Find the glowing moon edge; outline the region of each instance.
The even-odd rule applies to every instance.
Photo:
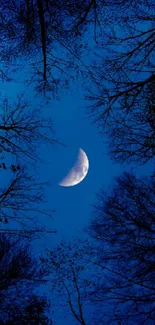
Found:
[[[79,153],[76,161],[74,165],[69,171],[65,177],[59,182],[59,186],[67,187],[74,186],[78,184],[83,181],[83,180],[86,176],[88,172],[89,166],[89,161],[87,156],[83,149],[79,148]]]

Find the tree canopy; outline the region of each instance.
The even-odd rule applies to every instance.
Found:
[[[54,134],[52,118],[44,118],[44,106],[38,109],[28,102],[24,95],[17,95],[15,100],[5,97],[2,92],[0,107],[0,175],[1,179],[0,190],[0,324],[5,325],[15,324],[46,325],[54,324],[48,313],[55,313],[58,307],[63,308],[64,318],[69,317],[73,323],[85,325],[91,324],[98,325],[153,325],[155,316],[154,309],[155,294],[154,281],[154,248],[155,174],[140,178],[130,172],[126,172],[116,179],[115,186],[107,191],[103,186],[97,196],[90,223],[85,232],[87,240],[76,240],[70,243],[62,242],[54,249],[48,249],[40,258],[39,263],[30,253],[29,246],[23,237],[29,238],[33,235],[45,231],[40,223],[41,217],[52,217],[52,209],[46,211],[44,189],[52,183],[37,180],[37,163],[41,161],[40,145],[53,144],[61,144]],[[155,29],[154,23],[155,17],[153,0],[139,0],[135,1],[119,0],[88,0],[82,1],[64,0],[1,0],[0,5],[0,80],[5,86],[8,81],[10,86],[17,79],[21,69],[26,72],[22,81],[28,87],[45,100],[58,97],[59,90],[67,88],[80,76],[80,82],[83,87],[83,96],[88,102],[87,114],[92,119],[101,135],[106,137],[108,152],[113,160],[123,163],[134,163],[135,166],[153,161],[155,154],[155,73],[154,57]],[[48,282],[49,293],[52,303],[52,308],[46,298],[36,293],[37,285]]]
[[[153,324],[154,314],[154,294],[155,290],[154,283],[154,238],[155,230],[154,226],[155,188],[154,179],[140,179],[129,173],[125,173],[117,179],[114,189],[107,195],[102,188],[98,195],[96,204],[94,206],[93,216],[89,226],[86,230],[89,236],[87,240],[76,240],[69,243],[63,242],[53,250],[48,250],[45,258],[41,258],[43,265],[43,271],[49,279],[49,285],[54,311],[59,304],[63,308],[65,317],[69,317],[69,320],[74,320],[83,325],[91,323],[96,324],[115,324],[128,325]]]
[[[0,323],[3,325],[9,325],[13,324],[18,325],[26,324],[41,325],[51,325],[52,321],[47,317],[48,307],[49,309],[49,303],[45,297],[40,296],[35,294],[36,287],[38,287],[42,280],[40,271],[40,267],[36,259],[31,256],[30,249],[27,244],[22,242],[18,240],[13,240],[11,237],[1,234],[0,239]]]

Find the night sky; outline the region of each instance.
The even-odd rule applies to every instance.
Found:
[[[45,208],[55,210],[52,221],[42,220],[47,229],[57,229],[57,235],[48,235],[48,241],[53,241],[57,243],[62,239],[69,239],[73,236],[82,234],[81,230],[88,224],[91,212],[91,206],[94,202],[96,193],[102,185],[106,188],[113,187],[114,177],[118,175],[123,171],[124,167],[112,162],[107,153],[106,138],[103,139],[98,133],[96,127],[88,117],[85,111],[87,103],[83,98],[84,94],[81,86],[74,84],[68,92],[61,91],[59,101],[52,99],[49,103],[45,104],[44,100],[40,97],[30,92],[29,88],[24,87],[22,80],[26,78],[28,68],[24,70],[23,75],[19,74],[18,82],[13,85],[10,90],[10,84],[7,89],[5,85],[5,92],[8,98],[16,98],[16,95],[24,91],[24,98],[28,99],[33,107],[41,106],[43,116],[47,118],[50,116],[53,122],[54,135],[62,144],[57,144],[53,146],[49,145],[41,145],[38,149],[39,155],[44,162],[37,162],[37,179],[44,181],[50,181],[51,186],[46,188],[46,203]],[[66,175],[68,170],[73,166],[78,156],[79,148],[82,148],[87,154],[89,161],[89,170],[87,175],[83,181],[75,186],[71,187],[62,187],[58,185],[60,181]]]
[[[50,181],[51,186],[46,188],[46,205],[41,207],[46,209],[50,209],[54,210],[53,217],[53,221],[45,218],[40,222],[48,229],[55,229],[58,234],[50,235],[46,235],[48,243],[41,241],[37,243],[37,251],[42,251],[42,242],[47,246],[59,243],[63,239],[69,240],[75,236],[85,236],[82,230],[88,225],[91,216],[92,206],[95,202],[96,198],[96,194],[99,190],[101,186],[107,191],[113,187],[115,183],[115,178],[121,174],[124,170],[132,171],[137,175],[145,175],[151,173],[153,166],[152,161],[146,165],[138,166],[134,164],[127,164],[123,165],[112,161],[107,153],[108,149],[106,144],[108,140],[105,136],[101,137],[94,123],[88,117],[85,110],[89,103],[83,99],[84,93],[83,88],[78,84],[72,85],[69,91],[61,91],[59,100],[52,99],[46,104],[42,98],[30,91],[28,87],[23,86],[23,81],[28,74],[29,69],[25,68],[22,74],[17,75],[19,80],[10,88],[10,84],[4,86],[4,94],[7,94],[8,99],[15,98],[20,92],[24,94],[24,98],[28,99],[33,107],[41,106],[43,116],[46,118],[51,117],[53,122],[54,136],[63,144],[57,144],[53,146],[43,144],[37,149],[42,161],[37,163],[37,168],[36,172],[37,178],[42,181]],[[75,186],[71,187],[62,187],[58,185],[62,179],[73,166],[78,156],[79,148],[82,148],[87,154],[89,161],[89,170],[87,175],[83,181]]]
[[[62,141],[68,147],[57,147],[50,154],[43,150],[43,154],[47,157],[48,162],[45,169],[43,165],[42,175],[46,178],[50,178],[53,184],[51,191],[47,193],[48,200],[53,202],[53,205],[56,210],[53,221],[58,231],[57,237],[66,239],[78,233],[82,227],[86,226],[88,221],[91,209],[91,204],[95,198],[95,193],[102,183],[106,187],[111,184],[114,176],[120,172],[120,168],[112,163],[106,154],[106,148],[103,144],[93,125],[86,118],[83,107],[84,102],[80,98],[83,94],[77,90],[76,96],[63,96],[59,103],[52,104],[54,126],[55,126],[56,131]],[[85,179],[80,183],[73,187],[61,187],[57,185],[59,181],[72,166],[77,157],[79,148],[82,148],[87,154],[89,161],[89,170]],[[49,104],[47,109],[50,109]]]
[[[44,116],[51,116],[53,121],[53,126],[56,134],[63,145],[57,145],[53,147],[42,145],[39,149],[39,153],[44,163],[38,163],[37,170],[37,179],[44,181],[50,180],[51,186],[47,187],[45,192],[46,204],[42,205],[42,208],[54,210],[53,215],[53,219],[46,218],[40,219],[40,224],[44,226],[47,230],[56,230],[56,234],[45,234],[36,240],[32,241],[32,250],[34,255],[39,257],[40,255],[45,253],[45,249],[51,249],[64,240],[71,241],[76,237],[84,239],[87,236],[84,230],[88,226],[91,218],[92,206],[96,201],[96,195],[102,185],[106,192],[112,189],[115,183],[115,177],[119,176],[125,170],[133,171],[137,175],[146,175],[151,173],[153,167],[152,162],[146,166],[141,166],[137,168],[136,164],[126,166],[115,163],[111,160],[107,153],[107,147],[105,143],[107,139],[103,139],[98,133],[95,126],[87,117],[85,110],[86,103],[83,99],[83,90],[75,85],[70,94],[66,94],[62,93],[59,101],[51,100],[49,104],[43,104]],[[71,187],[62,187],[58,185],[59,181],[66,175],[68,170],[74,165],[78,155],[79,148],[82,148],[87,154],[89,161],[89,170],[87,175],[83,181],[75,186]],[[59,308],[55,313],[56,325],[63,325],[70,324],[73,318],[69,316],[64,321],[64,313],[63,308]],[[44,294],[50,297],[48,291],[48,287],[43,288],[41,287],[38,294]],[[34,106],[39,102],[39,98],[34,98],[32,93],[32,103]],[[13,94],[19,91],[19,84],[13,88]],[[90,307],[88,305],[88,315],[90,311]]]
[[[58,98],[52,97],[47,101],[42,94],[37,93],[34,89],[32,85],[28,85],[25,80],[29,79],[30,71],[29,60],[22,59],[18,59],[16,63],[22,66],[21,70],[13,71],[8,75],[16,81],[12,82],[3,82],[1,90],[1,99],[7,97],[10,102],[15,99],[18,94],[23,93],[24,99],[27,99],[33,108],[39,108],[42,114],[42,118],[51,119],[53,130],[49,136],[58,139],[59,143],[52,145],[44,142],[40,142],[37,150],[41,160],[36,161],[34,165],[27,164],[28,171],[34,173],[34,175],[39,182],[44,182],[49,181],[50,185],[45,188],[45,202],[41,204],[41,209],[52,210],[52,219],[42,216],[37,222],[48,231],[36,239],[32,240],[31,245],[33,254],[37,257],[45,254],[45,249],[52,249],[63,240],[70,241],[76,238],[85,239],[88,235],[85,230],[90,223],[93,207],[96,201],[96,195],[102,187],[107,194],[115,186],[116,177],[120,176],[124,171],[133,172],[138,177],[151,175],[154,167],[151,159],[146,164],[136,163],[130,163],[126,161],[122,164],[111,159],[108,153],[108,138],[105,134],[101,136],[98,127],[88,112],[89,101],[85,99],[86,91],[85,87],[93,89],[92,80],[81,77],[76,81],[70,84],[68,89],[60,88],[58,92]],[[68,187],[59,186],[59,182],[66,176],[68,171],[73,167],[78,156],[79,148],[83,149],[87,156],[89,161],[89,168],[88,173],[82,182],[74,186]],[[98,47],[98,43],[94,41],[94,29],[88,26],[86,33],[88,53],[82,57],[84,64],[89,65],[100,51]],[[62,308],[56,316],[57,320],[56,325],[63,325],[78,324],[69,317],[66,324]],[[8,180],[7,173],[1,172],[1,184],[7,184]],[[121,28],[115,31],[119,38],[124,34]],[[48,294],[47,288],[41,288],[39,292]],[[57,46],[57,52],[61,54],[62,47]],[[11,158],[7,158],[6,165],[12,163]],[[68,69],[70,80],[72,75]],[[58,76],[62,77],[60,71]],[[56,230],[56,234],[51,232]],[[122,47],[118,48],[121,52]],[[103,57],[105,53],[103,48]]]
[[[113,163],[107,154],[107,148],[102,139],[97,132],[95,126],[87,117],[85,113],[85,102],[82,98],[84,91],[75,85],[72,89],[71,93],[66,94],[62,93],[60,97],[60,101],[52,100],[47,104],[43,104],[43,115],[52,117],[55,134],[64,145],[46,146],[43,144],[38,150],[43,163],[38,162],[36,174],[38,180],[45,181],[50,180],[51,186],[45,189],[45,195],[46,203],[42,204],[42,208],[55,210],[51,221],[47,216],[40,219],[40,225],[45,227],[48,230],[56,230],[57,234],[47,234],[41,235],[40,239],[34,240],[31,245],[34,256],[44,255],[46,248],[51,249],[61,242],[61,240],[72,240],[74,237],[85,238],[86,234],[83,230],[89,223],[92,209],[92,205],[96,199],[96,194],[102,185],[107,190],[113,186],[115,176],[118,176],[124,168],[118,164]],[[75,186],[71,187],[62,187],[58,185],[59,181],[65,176],[67,172],[74,164],[78,155],[79,148],[82,148],[87,154],[89,161],[89,170],[87,175],[83,181]],[[18,93],[21,86],[21,92],[23,88],[22,82],[18,82],[10,91],[10,85],[6,91],[8,95],[16,97],[16,91]],[[67,324],[64,320],[63,308],[56,313],[57,325]],[[27,91],[28,96],[32,101],[34,107],[39,103],[39,99],[29,93],[29,88]],[[48,295],[48,289],[40,289],[39,293]],[[67,322],[71,322],[69,316]],[[26,97],[25,91],[23,96]]]
[[[2,93],[3,97],[7,96],[10,101],[16,98],[20,93],[24,94],[24,98],[31,104],[33,108],[41,107],[42,115],[46,118],[51,117],[54,131],[54,135],[63,144],[54,146],[41,144],[38,151],[43,163],[38,162],[37,167],[37,177],[43,181],[50,180],[51,187],[46,189],[46,208],[55,210],[51,224],[45,222],[47,228],[53,228],[57,230],[57,234],[52,238],[52,242],[58,242],[62,239],[69,239],[73,236],[82,234],[80,230],[88,224],[91,212],[91,208],[95,201],[95,196],[102,185],[108,192],[108,188],[112,188],[115,182],[115,178],[125,170],[133,171],[137,175],[149,174],[152,169],[152,161],[143,166],[135,164],[130,164],[126,163],[123,165],[112,161],[108,154],[107,144],[108,139],[105,135],[100,137],[97,126],[93,123],[93,119],[89,118],[86,112],[89,102],[84,99],[85,91],[82,78],[70,85],[69,89],[65,90],[59,90],[58,100],[52,98],[47,104],[42,95],[38,94],[28,86],[26,85],[25,80],[29,78],[30,71],[28,61],[20,61],[17,63],[22,65],[22,73],[17,70],[15,74],[11,72],[10,77],[16,80],[10,84],[4,82],[2,86]],[[74,164],[78,155],[79,148],[82,148],[87,154],[89,161],[89,170],[85,179],[79,184],[73,187],[60,187],[58,184],[67,173],[67,172]],[[93,59],[94,52],[96,53],[98,48],[92,36],[93,28],[88,28],[86,35],[90,51],[89,55],[83,58],[84,63],[87,64]],[[86,87],[89,88],[88,80]]]

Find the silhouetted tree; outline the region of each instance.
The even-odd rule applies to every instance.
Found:
[[[45,202],[44,195],[44,187],[49,185],[46,183],[40,183],[35,180],[35,178],[26,173],[22,167],[19,171],[18,166],[14,166],[15,170],[13,175],[5,186],[1,189],[0,194],[0,219],[1,227],[0,231],[3,232],[7,231],[13,233],[19,234],[24,236],[34,234],[43,231],[43,227],[40,224],[40,217],[52,217],[52,210],[46,210],[40,206]],[[53,229],[53,231],[48,229],[49,232],[55,232]]]
[[[45,186],[51,185],[47,182],[38,182],[33,175],[33,164],[31,164],[31,173],[29,167],[31,161],[36,167],[36,162],[41,159],[39,150],[40,144],[50,143],[51,145],[57,142],[57,140],[48,135],[52,133],[52,123],[50,119],[47,121],[43,119],[37,110],[29,110],[26,103],[25,103],[20,96],[17,101],[13,105],[9,105],[8,101],[4,100],[1,108],[0,119],[0,171],[1,177],[0,200],[0,216],[1,230],[2,232],[7,231],[26,236],[43,231],[39,219],[41,215],[51,217],[52,211],[44,209],[41,207],[44,201],[44,192]],[[22,229],[22,233],[18,231]]]
[[[133,174],[125,173],[117,179],[117,183],[114,189],[109,195],[102,190],[98,196],[98,201],[94,208],[94,214],[90,225],[87,231],[91,239],[82,241],[78,240],[68,244],[64,241],[54,250],[47,250],[47,254],[45,258],[41,258],[43,265],[42,272],[50,278],[49,285],[51,289],[51,298],[55,307],[60,306],[64,309],[64,313],[65,317],[69,316],[76,319],[79,324],[86,324],[93,321],[93,324],[114,324],[129,325],[133,323],[137,325],[144,323],[153,325],[154,313],[154,255],[154,228],[155,186],[153,178],[139,180]]]
[[[94,208],[94,214],[88,231],[90,236],[94,238],[97,245],[96,252],[96,258],[93,258],[96,265],[100,266],[104,273],[104,275],[101,282],[97,284],[96,288],[92,294],[93,301],[108,302],[111,306],[116,306],[112,324],[116,320],[120,321],[120,324],[153,324],[154,314],[154,301],[155,297],[154,278],[154,249],[155,221],[154,217],[155,201],[155,184],[153,178],[141,180],[128,173],[125,173],[124,175],[117,179],[117,184],[112,193],[108,195],[102,189],[98,197],[98,201]]]
[[[0,152],[2,156],[5,152],[9,153],[17,158],[22,157],[23,159],[30,158],[34,160],[39,160],[39,154],[37,154],[39,145],[39,143],[48,143],[52,144],[60,142],[55,138],[51,136],[54,132],[53,127],[52,129],[53,124],[50,118],[44,119],[41,113],[37,109],[33,109],[24,99],[21,94],[13,104],[10,104],[7,99],[4,99],[1,105],[0,110]]]
[[[154,143],[155,139],[154,126],[154,84],[155,80],[154,71],[154,63],[153,56],[155,40],[154,13],[152,10],[153,1],[140,0],[136,2],[130,1],[122,1],[116,4],[112,1],[108,2],[102,22],[106,26],[103,32],[101,42],[99,39],[99,44],[91,71],[94,77],[92,82],[93,86],[89,88],[86,98],[90,101],[90,106],[87,113],[92,116],[102,134],[109,134],[111,156],[122,161],[135,160],[145,162],[154,156]],[[119,6],[119,10],[116,10],[117,6]],[[100,50],[101,45],[103,50]]]
[[[93,322],[93,324],[103,324],[102,320],[102,313],[101,311],[97,313],[97,308],[91,301],[89,293],[93,290],[96,283],[96,278],[99,279],[100,273],[96,273],[96,267],[90,262],[85,258],[85,254],[88,258],[88,241],[81,242],[79,241],[75,241],[71,243],[67,243],[63,241],[53,250],[47,250],[46,258],[41,258],[41,262],[43,263],[43,274],[46,274],[50,280],[48,285],[51,291],[51,299],[54,307],[54,311],[57,310],[57,306],[61,307],[64,313],[64,318],[69,317],[69,319],[74,320],[79,324],[85,325]]]
[[[13,324],[17,325],[28,324],[34,324],[47,325],[52,324],[48,318],[47,313],[49,305],[47,299],[35,294],[34,291],[42,281],[42,277],[40,273],[40,266],[36,259],[32,258],[28,245],[18,240],[13,240],[9,237],[4,235],[0,235],[0,323],[3,325],[9,325]]]
[[[87,29],[87,25],[94,24],[95,32],[98,22],[97,5],[96,1],[76,1],[70,0],[65,2],[62,0],[57,1],[53,0],[23,0],[19,2],[7,0],[8,1],[1,1],[0,8],[1,15],[0,20],[0,25],[1,29],[0,36],[0,40],[2,45],[1,58],[5,65],[12,60],[15,63],[18,58],[26,59],[33,71],[32,77],[32,81],[38,82],[36,87],[38,91],[49,91],[55,93],[61,84],[68,85],[69,79],[73,81],[71,74],[67,72],[79,68],[77,61],[80,57],[81,52],[87,42],[83,40],[83,34]],[[5,75],[5,71],[1,74]]]
[[[48,311],[49,305],[46,299],[35,295],[32,295],[32,297],[30,297],[29,301],[23,302],[26,304],[22,307],[24,308],[16,307],[16,311],[10,309],[8,315],[8,320],[4,321],[1,321],[1,325],[13,325],[11,324],[18,325],[28,325],[26,324],[33,325],[51,325],[53,324],[52,320],[47,317],[47,313]]]
[[[143,164],[155,157],[155,91],[155,79],[146,85],[139,95],[137,95],[134,101],[134,109],[128,114],[122,110],[123,111],[117,113],[115,109],[115,117],[111,118],[107,121],[105,133],[109,136],[109,152],[114,160],[118,160],[122,162],[131,161],[136,161],[140,163],[138,164]],[[131,96],[125,99],[125,101],[127,106],[132,105],[132,101],[133,97]]]

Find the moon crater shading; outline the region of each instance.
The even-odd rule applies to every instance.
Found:
[[[86,176],[88,172],[89,167],[89,163],[88,158],[85,152],[80,148],[76,163],[74,165],[70,170],[63,180],[58,184],[61,186],[66,186],[64,187],[74,186],[81,182]]]

